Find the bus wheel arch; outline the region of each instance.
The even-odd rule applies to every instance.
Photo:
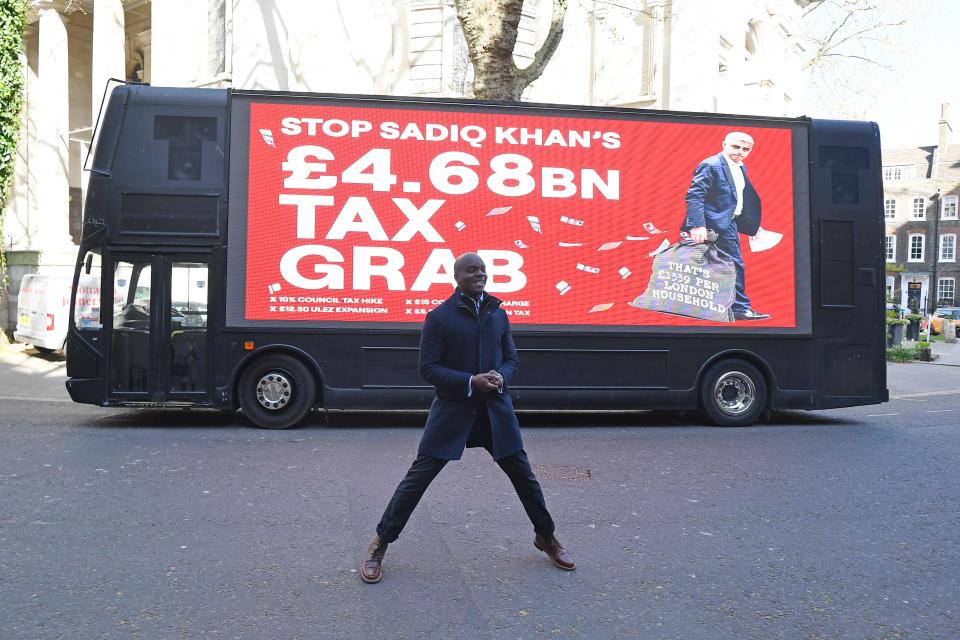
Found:
[[[286,429],[299,425],[318,403],[319,374],[310,360],[285,351],[271,350],[254,356],[245,363],[236,378],[235,393],[240,408],[244,414],[255,426],[270,429]]]
[[[772,381],[769,371],[763,362],[742,353],[732,353],[715,359],[707,365],[699,378],[698,389],[699,409],[708,420],[718,426],[748,426],[754,424],[770,408]]]

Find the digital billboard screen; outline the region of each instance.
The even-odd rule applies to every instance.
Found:
[[[800,127],[790,122],[719,121],[702,118],[634,118],[529,109],[453,109],[431,102],[412,108],[349,102],[273,101],[263,98],[239,104],[243,116],[234,120],[230,223],[231,289],[243,289],[231,316],[242,324],[421,323],[426,313],[453,293],[453,262],[462,252],[478,252],[488,266],[488,292],[501,299],[514,324],[556,329],[588,326],[616,328],[697,327],[798,330],[805,315],[797,284],[809,276],[798,272],[797,240],[799,224],[795,165]]]

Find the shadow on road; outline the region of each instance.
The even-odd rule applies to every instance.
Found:
[[[66,356],[64,352],[16,342],[12,340],[12,336],[8,336],[8,340],[5,344],[0,336],[0,349],[4,349],[12,353],[20,353],[30,357],[49,362],[66,364]]]
[[[147,427],[168,428],[241,427],[247,428],[248,424],[240,414],[208,409],[121,409],[114,413],[94,418],[85,424],[91,427],[120,427],[143,428]]]
[[[695,411],[664,411],[611,412],[522,412],[518,414],[521,425],[524,429],[602,427],[659,427],[723,429],[706,424]],[[167,428],[233,428],[256,429],[238,412],[225,412],[209,409],[122,409],[114,413],[98,417],[85,424],[92,427]],[[311,415],[303,425],[290,431],[322,429],[359,428],[374,429],[423,428],[427,412],[318,412]],[[850,426],[864,424],[859,421],[827,414],[801,411],[774,412],[768,421],[757,423],[757,427],[823,426],[827,427]]]
[[[47,349],[42,349],[35,347],[24,349],[24,353],[25,353],[41,360],[56,363],[61,363],[65,365],[66,361],[66,357],[64,353]]]

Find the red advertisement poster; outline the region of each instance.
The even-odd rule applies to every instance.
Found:
[[[792,139],[790,127],[753,127],[528,114],[257,103],[250,106],[245,319],[415,323],[453,292],[453,262],[459,254],[475,250],[486,260],[489,292],[501,299],[513,323],[538,325],[796,327]],[[751,147],[738,164],[723,156],[729,134],[738,130]],[[746,322],[736,314],[738,295],[746,295],[748,307],[766,316]],[[700,244],[690,240],[699,227],[717,241]],[[742,164],[742,179],[730,173]],[[733,218],[741,230],[730,231]]]

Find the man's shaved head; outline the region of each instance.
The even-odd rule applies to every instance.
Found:
[[[484,262],[477,253],[469,252],[463,254],[455,261],[454,270],[454,277],[458,287],[461,291],[473,297],[477,296],[483,292],[487,279]]]
[[[478,260],[482,263],[482,259],[477,253],[471,252],[466,252],[459,256],[456,260],[454,266],[454,271],[455,273],[463,268],[464,264],[468,261]]]

